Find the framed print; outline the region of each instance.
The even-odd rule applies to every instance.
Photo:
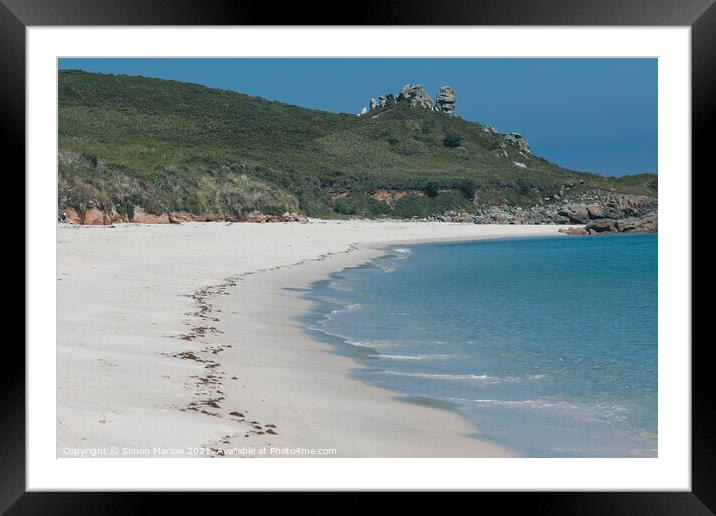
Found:
[[[691,169],[708,164],[706,137],[712,118],[716,10],[709,1],[605,4],[528,2],[520,9],[472,1],[438,7],[397,2],[363,11],[350,26],[331,19],[320,25],[292,7],[267,17],[253,7],[114,3],[80,8],[79,3],[2,0],[3,125],[9,147],[26,173],[26,348],[3,382],[9,418],[3,441],[3,507],[10,514],[51,512],[56,503],[91,512],[128,511],[138,503],[136,491],[529,491],[520,499],[549,513],[709,513],[714,510],[713,423],[703,344],[691,342]]]

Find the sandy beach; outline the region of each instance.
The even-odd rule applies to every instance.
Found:
[[[310,338],[297,318],[312,307],[299,291],[334,271],[362,264],[380,255],[387,244],[526,236],[557,235],[558,225],[488,225],[411,222],[313,221],[308,224],[194,223],[162,225],[119,224],[113,227],[57,225],[57,457],[75,456],[95,447],[118,448],[117,456],[217,456],[462,457],[499,457],[516,455],[512,450],[473,437],[476,430],[453,412],[399,401],[396,394],[352,379],[348,373],[360,365],[331,351],[331,345]]]

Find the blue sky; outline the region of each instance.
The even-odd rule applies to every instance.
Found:
[[[491,125],[502,132],[517,131],[527,138],[534,153],[567,168],[617,176],[641,172],[657,172],[657,59],[402,59],[216,59],[74,58],[60,60],[59,68],[163,78],[197,83],[326,111],[356,113],[373,97],[398,90],[406,83],[421,83],[433,97],[441,85],[450,84],[458,94],[456,114],[466,119]]]

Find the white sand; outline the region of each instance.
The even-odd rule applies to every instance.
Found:
[[[303,288],[332,272],[358,265],[381,254],[381,247],[392,243],[557,234],[558,226],[513,226],[406,222],[314,221],[309,224],[249,224],[193,223],[178,225],[57,226],[57,456],[67,456],[73,449],[103,447],[129,448],[138,454],[159,455],[155,447],[182,450],[203,447],[222,450],[227,454],[267,448],[335,449],[339,457],[514,456],[513,451],[467,436],[476,430],[452,412],[397,401],[395,393],[363,384],[347,374],[359,364],[331,352],[330,345],[310,339],[295,318],[309,310],[310,303],[286,287]],[[177,338],[203,326],[217,329],[193,340]],[[189,296],[210,285],[215,287],[198,300]],[[209,308],[201,319],[194,314],[202,302]],[[182,352],[192,352],[188,360],[170,356]],[[216,398],[217,408],[206,403]],[[233,410],[244,416],[231,416]]]

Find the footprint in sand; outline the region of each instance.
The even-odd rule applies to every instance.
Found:
[[[119,413],[115,411],[103,411],[105,412],[101,412],[96,415],[97,419],[97,422],[101,424],[108,424],[112,423],[112,416],[119,415]]]

